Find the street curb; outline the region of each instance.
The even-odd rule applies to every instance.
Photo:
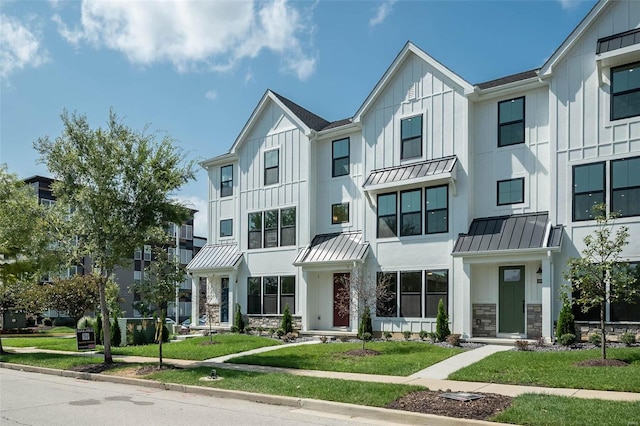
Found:
[[[190,393],[214,397],[235,399],[266,404],[286,406],[352,417],[361,417],[380,421],[399,422],[410,424],[427,424],[435,426],[488,425],[494,426],[504,424],[493,422],[478,420],[456,418],[375,407],[370,407],[338,402],[255,393],[240,391],[171,383],[163,383],[150,380],[91,373],[87,373],[10,363],[0,362],[0,368],[59,376],[91,381],[108,382],[185,393]]]

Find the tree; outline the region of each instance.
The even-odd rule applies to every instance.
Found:
[[[174,258],[170,257],[162,247],[156,247],[153,251],[155,260],[151,262],[151,265],[145,269],[144,280],[139,283],[134,283],[129,290],[139,294],[142,300],[146,301],[147,305],[152,311],[156,320],[155,340],[159,346],[159,366],[162,367],[163,359],[162,351],[163,341],[163,330],[165,326],[167,307],[168,303],[175,299],[176,290],[179,284],[185,279],[186,271],[184,267]]]
[[[640,292],[640,287],[628,262],[623,260],[621,256],[624,247],[628,244],[629,233],[627,226],[618,226],[614,233],[614,221],[618,214],[607,213],[606,204],[596,204],[592,210],[597,223],[597,228],[583,239],[585,248],[581,252],[582,256],[569,259],[564,278],[570,282],[573,294],[577,294],[574,302],[580,306],[583,312],[587,312],[590,308],[599,308],[600,314],[601,342],[601,358],[606,360],[606,333],[605,324],[607,303],[622,301],[632,302],[634,297]]]
[[[448,323],[449,323],[449,317],[446,312],[444,304],[444,300],[441,298],[438,303],[438,309],[436,321],[436,337],[438,341],[445,341],[447,337],[451,334]]]
[[[374,280],[370,277],[365,276],[361,269],[357,269],[349,275],[345,275],[339,278],[341,286],[337,292],[335,304],[338,315],[342,317],[353,314],[359,319],[364,315],[366,310],[376,307],[378,313],[385,311],[387,306],[387,302],[391,299],[392,295],[389,290],[390,276],[386,274],[378,274],[378,278]],[[362,341],[362,349],[365,349],[366,340],[363,332],[359,337]]]
[[[574,315],[572,311],[572,305],[571,301],[565,292],[562,292],[561,296],[562,300],[562,307],[558,317],[557,325],[556,330],[556,338],[560,338],[561,336],[569,334],[574,336],[576,335],[575,324],[575,319]]]
[[[66,312],[69,317],[73,318],[76,325],[87,311],[94,311],[98,304],[99,299],[98,282],[99,278],[94,275],[90,274],[88,275],[76,275],[72,277],[60,279],[56,279],[51,283],[44,284],[42,288],[46,305],[51,309],[62,312]]]
[[[284,309],[282,318],[281,323],[281,327],[285,333],[285,334],[292,333],[293,331],[293,319],[291,314],[290,309],[288,304],[286,304]]]
[[[74,233],[79,236],[77,251],[79,255],[91,258],[95,272],[99,277],[98,284],[104,335],[104,363],[112,363],[110,336],[110,322],[106,296],[107,282],[117,266],[124,266],[136,248],[164,233],[163,227],[164,223],[182,223],[188,214],[188,210],[168,198],[184,184],[194,178],[194,162],[185,162],[185,157],[173,144],[174,140],[166,135],[157,141],[158,133],[138,132],[124,125],[114,112],[110,111],[106,128],[92,129],[85,115],[70,114],[65,110],[61,116],[63,127],[62,134],[52,141],[46,136],[38,139],[33,145],[40,155],[40,160],[58,180],[53,185],[53,191],[58,201],[73,207],[70,217]]]

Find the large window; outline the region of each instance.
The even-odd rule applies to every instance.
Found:
[[[233,234],[233,220],[231,219],[225,219],[220,221],[220,237],[231,237]]]
[[[349,174],[350,158],[349,138],[343,138],[345,139],[336,140],[332,142],[332,176],[335,177],[341,176]]]
[[[446,310],[448,310],[448,293],[449,289],[448,270],[427,270],[425,271],[390,272],[378,272],[377,276],[378,282],[387,286],[387,293],[384,300],[378,300],[376,314],[379,317],[428,318],[437,318],[437,310],[439,302],[442,298]]]
[[[497,182],[497,205],[504,205],[515,204],[524,202],[524,178],[517,178],[515,179],[505,180]]]
[[[422,271],[414,271],[410,272],[400,272],[400,317],[422,317],[421,303],[422,297]]]
[[[378,238],[392,237],[397,235],[397,220],[396,193],[387,194],[379,195],[377,200],[378,202],[378,219],[377,234]]]
[[[640,62],[635,63],[611,69],[611,120],[621,119],[640,115]]]
[[[225,197],[233,195],[233,166],[231,165],[221,167],[220,189],[220,193],[221,197]]]
[[[573,221],[589,220],[593,218],[592,213],[592,207],[597,204],[605,202],[605,162],[576,166],[573,169]]]
[[[296,245],[296,207],[291,207],[278,210],[271,210],[263,212],[248,213],[248,224],[249,234],[248,249],[254,249]]]
[[[422,115],[412,117],[401,120],[401,160],[416,158],[422,157]]]
[[[448,232],[448,186],[444,185],[439,187],[426,188],[426,234],[443,233]]]
[[[337,204],[332,204],[332,224],[336,224],[345,223],[349,222],[349,203],[341,203]]]
[[[248,285],[247,292],[248,296],[247,305],[247,314],[262,314],[269,315],[282,314],[288,304],[291,314],[295,313],[295,276],[267,276],[265,277],[252,277],[248,278]]]
[[[622,217],[640,215],[640,157],[611,161],[611,211],[618,212]],[[637,72],[640,73],[640,68]]]
[[[397,306],[398,295],[397,288],[397,273],[393,272],[389,273],[383,272],[378,272],[377,277],[377,284],[383,284],[386,288],[386,294],[384,300],[378,300],[376,308],[376,316],[381,317],[395,317],[398,315]]]
[[[278,148],[273,150],[267,151],[264,154],[264,185],[270,185],[275,184],[279,182],[279,152]]]
[[[422,190],[420,189],[402,192],[400,193],[400,236],[417,235],[422,235],[422,213],[421,209],[422,203],[421,198]]]
[[[426,271],[425,276],[426,285],[425,306],[425,316],[430,318],[437,317],[437,313],[439,301],[443,300],[445,308],[447,311],[448,303],[447,295],[448,293],[448,270],[435,270],[433,271]]]
[[[503,101],[498,103],[498,146],[500,147],[523,143],[525,140],[525,127],[524,118],[525,116],[524,97]]]

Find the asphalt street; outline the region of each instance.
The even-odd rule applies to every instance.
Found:
[[[263,426],[312,425],[335,425],[390,424],[366,419],[289,407],[264,404],[244,401],[104,382],[98,382],[4,369],[0,369],[0,424],[8,426],[13,425],[134,425],[138,426],[149,425],[259,425]]]

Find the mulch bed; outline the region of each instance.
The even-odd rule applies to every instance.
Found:
[[[426,391],[418,391],[410,393],[386,406],[385,408],[460,418],[480,420],[487,420],[501,412],[510,406],[513,397],[488,393],[478,393],[484,397],[479,399],[466,402],[449,399],[439,396],[444,392]]]
[[[576,366],[583,367],[598,367],[602,366],[619,367],[624,367],[630,365],[628,362],[622,360],[616,359],[590,359],[588,360],[582,361],[575,364]]]
[[[380,355],[380,352],[374,350],[366,349],[355,349],[353,350],[347,351],[342,354],[344,354],[348,356],[361,357],[373,356]]]
[[[163,364],[162,368],[157,365],[148,365],[142,366],[136,369],[135,374],[141,376],[147,375],[156,372],[166,370],[171,370],[176,368],[170,365]]]
[[[78,372],[89,373],[93,373],[98,374],[111,369],[117,367],[121,365],[116,363],[110,364],[98,363],[100,364],[91,364],[77,365],[69,368],[69,370]]]

